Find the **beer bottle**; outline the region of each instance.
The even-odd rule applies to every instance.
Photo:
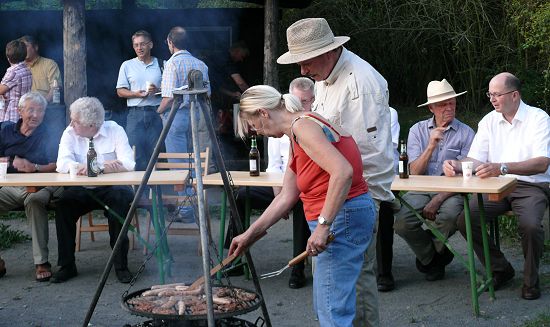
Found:
[[[399,167],[399,177],[402,178],[409,178],[409,177],[408,156],[406,150],[406,145],[405,140],[401,140],[400,143]]]
[[[51,86],[53,91],[52,94],[52,103],[55,104],[60,104],[60,99],[61,97],[60,92],[60,88],[58,84],[57,80],[54,79]]]
[[[89,143],[89,148],[87,154],[87,176],[90,177],[97,177],[99,173],[99,167],[97,161],[97,154],[94,148],[93,137],[91,137]]]
[[[260,174],[260,158],[258,148],[257,150],[256,136],[253,135],[251,139],[251,148],[249,153],[250,175],[251,176],[259,176]]]

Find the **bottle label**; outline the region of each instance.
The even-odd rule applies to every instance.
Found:
[[[52,97],[52,103],[55,104],[60,104],[60,92],[58,88],[54,89]]]
[[[89,166],[92,172],[92,173],[97,174],[100,172],[99,167],[97,163],[97,158],[95,157],[91,159],[90,162]]]
[[[399,161],[399,173],[404,173],[404,163],[403,161]]]
[[[251,159],[249,160],[250,164],[250,171],[257,171],[258,169],[256,159]]]

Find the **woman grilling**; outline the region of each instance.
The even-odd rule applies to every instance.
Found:
[[[243,138],[249,127],[262,135],[274,137],[288,136],[291,140],[291,152],[289,166],[285,173],[282,191],[260,217],[242,234],[234,238],[228,254],[241,253],[291,209],[299,198],[303,201],[305,214],[312,234],[306,248],[310,256],[317,256],[314,276],[314,299],[320,326],[351,326],[355,313],[355,286],[363,261],[364,252],[371,241],[374,226],[375,210],[373,201],[368,193],[368,187],[362,176],[362,164],[359,150],[351,135],[336,126],[332,125],[318,114],[302,112],[300,101],[292,95],[288,94],[283,95],[271,86],[259,85],[248,89],[241,96],[239,117],[240,133]],[[327,238],[331,232],[335,235],[334,241],[327,245]]]

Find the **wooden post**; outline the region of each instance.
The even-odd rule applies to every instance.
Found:
[[[85,4],[85,0],[63,0],[64,7],[63,12],[63,43],[64,65],[64,97],[67,110],[67,121],[69,118],[68,107],[77,99],[87,95],[86,55]]]
[[[265,0],[264,13],[264,59],[263,80],[264,84],[270,85],[277,89],[278,89],[278,71],[276,62],[279,18],[279,11],[278,0]]]

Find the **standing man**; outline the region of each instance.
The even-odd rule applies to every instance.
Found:
[[[475,133],[471,128],[455,118],[456,104],[456,98],[466,92],[456,94],[453,88],[444,78],[442,81],[431,81],[427,88],[427,102],[417,107],[427,106],[433,116],[426,120],[421,121],[412,126],[409,132],[407,147],[407,151],[409,158],[411,175],[422,175],[439,176],[443,174],[442,165],[445,160],[460,160],[467,155]],[[453,260],[453,255],[443,242],[433,236],[430,230],[422,228],[423,223],[416,217],[415,212],[421,212],[424,218],[431,221],[433,226],[447,238],[453,235],[456,230],[456,219],[463,209],[463,199],[459,194],[448,192],[410,192],[404,194],[403,199],[415,209],[413,212],[403,205],[395,216],[394,231],[406,241],[416,255],[416,265],[418,270],[425,275],[425,279],[429,281],[444,279],[445,267]]]
[[[550,118],[545,111],[525,104],[521,98],[521,82],[517,77],[504,71],[491,79],[487,95],[495,110],[489,113],[479,122],[478,129],[468,154],[464,161],[473,161],[475,174],[480,178],[507,176],[518,178],[517,185],[513,192],[499,202],[489,202],[484,195],[484,206],[487,220],[495,219],[506,211],[513,210],[519,221],[519,231],[524,257],[524,274],[521,298],[528,300],[538,299],[541,295],[538,268],[543,253],[544,237],[542,222],[545,210],[548,205],[550,174]],[[493,242],[489,242],[489,251],[495,291],[513,279],[515,272],[512,266]],[[485,262],[483,249],[477,197],[471,197],[470,204],[472,233],[475,251],[481,262]],[[460,162],[454,160],[446,160],[443,167],[446,176],[453,176],[461,172]],[[466,238],[465,216],[463,212],[458,219],[458,227],[462,235]]]
[[[126,128],[130,145],[135,146],[136,154],[136,170],[142,171],[146,168],[162,129],[162,121],[156,111],[161,101],[155,94],[160,86],[162,73],[157,58],[150,55],[153,44],[151,36],[147,31],[139,30],[132,35],[132,45],[137,57],[123,62],[120,68],[116,87],[118,96],[127,99],[128,113]]]
[[[350,38],[346,36],[335,37],[326,20],[322,18],[308,18],[297,21],[287,29],[287,40],[289,51],[278,58],[277,63],[282,64],[297,63],[301,69],[301,74],[308,76],[316,81],[316,101],[313,106],[313,111],[321,114],[331,122],[351,133],[360,150],[363,164],[363,176],[367,181],[370,193],[379,209],[381,201],[392,201],[394,197],[390,190],[394,175],[393,166],[393,153],[390,129],[390,114],[388,102],[389,95],[386,81],[370,64],[342,46]],[[377,285],[374,269],[376,242],[371,242],[367,251],[361,274],[357,283],[357,301],[355,326],[379,326]]]
[[[174,89],[188,84],[187,80],[190,70],[198,70],[202,72],[204,82],[209,82],[208,68],[204,62],[192,56],[190,52],[185,50],[186,44],[186,32],[184,28],[177,26],[171,29],[166,40],[169,50],[172,55],[165,65],[161,83],[162,99],[157,111],[161,116],[165,124],[172,104],[174,100],[172,93]],[[190,109],[190,96],[184,95],[168,133],[165,142],[167,152],[192,152]],[[179,207],[176,215],[176,219],[185,223],[194,223],[195,219],[192,214],[192,207]],[[202,113],[197,115],[200,121],[204,123],[204,119]],[[207,139],[201,142],[201,147],[206,147]],[[188,195],[188,191],[183,191],[178,193],[183,196]],[[173,162],[180,161],[184,159],[169,159]],[[208,83],[208,93],[210,96],[210,86]]]
[[[71,124],[65,129],[60,142],[57,163],[57,171],[61,173],[68,173],[70,164],[79,163],[78,175],[87,175],[86,160],[90,142],[93,138],[100,173],[114,173],[134,170],[135,162],[133,158],[133,153],[123,128],[113,121],[104,121],[105,114],[104,107],[97,98],[83,97],[72,103],[70,107]],[[52,275],[51,282],[56,283],[65,282],[77,275],[75,251],[76,223],[81,215],[91,211],[103,209],[109,225],[110,246],[113,247],[122,229],[122,223],[117,217],[126,217],[134,196],[131,186],[106,186],[90,187],[72,186],[65,188],[56,206],[56,226],[58,241],[58,260],[59,270]],[[117,279],[122,283],[130,283],[132,276],[127,265],[127,256],[129,248],[129,238],[124,234],[122,246],[114,258],[114,266]]]
[[[53,94],[53,85],[57,83],[57,87],[62,88],[62,83],[60,70],[57,64],[54,60],[43,57],[38,54],[39,47],[34,37],[27,35],[20,37],[20,40],[26,44],[27,54],[25,61],[25,63],[32,73],[32,85],[31,90],[40,92],[50,104],[52,102]]]

